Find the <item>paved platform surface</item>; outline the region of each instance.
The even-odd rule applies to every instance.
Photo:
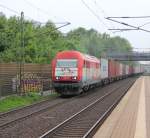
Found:
[[[143,76],[139,78],[129,90],[127,94],[125,95],[119,104],[114,110],[104,123],[99,129],[95,135],[94,138],[150,138],[150,76]]]

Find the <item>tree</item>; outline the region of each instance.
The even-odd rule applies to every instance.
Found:
[[[106,33],[102,34],[93,29],[87,30],[84,28],[80,27],[76,29],[72,30],[65,35],[59,31],[55,25],[55,24],[50,21],[49,21],[45,24],[40,24],[36,22],[36,24],[34,21],[24,20],[24,50],[25,54],[24,59],[26,63],[50,63],[52,59],[53,59],[57,52],[65,50],[75,50],[95,56],[99,58],[102,54],[110,51],[110,52],[114,51],[119,52],[131,51],[132,49],[131,44],[125,39],[118,36],[116,37],[110,37],[110,35]],[[7,19],[4,14],[0,13],[0,62],[15,62],[19,61],[19,59],[22,49],[20,40],[21,36],[21,22],[19,17],[14,16]]]

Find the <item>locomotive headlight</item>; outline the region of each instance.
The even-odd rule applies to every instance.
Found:
[[[73,77],[74,80],[78,79],[76,78],[78,77]]]
[[[60,77],[56,77],[57,81],[59,78]]]

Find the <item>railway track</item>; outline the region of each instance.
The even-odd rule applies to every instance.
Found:
[[[31,105],[18,109],[14,110],[1,114],[0,115],[0,129],[3,129],[7,127],[11,127],[11,125],[15,125],[14,124],[24,120],[37,114],[39,114],[48,110],[55,108],[57,106],[64,104],[70,100],[72,100],[71,97],[68,101],[68,99],[56,98],[51,101],[48,100],[36,103],[36,104]]]
[[[44,100],[30,105],[18,108],[12,110],[2,113],[0,113],[0,118],[2,118],[11,114],[13,114],[17,112],[20,112],[24,110],[29,109],[35,106],[38,106],[39,105],[50,101],[50,99],[46,99],[48,100]],[[53,100],[57,99],[55,98],[53,99],[51,100]]]
[[[21,108],[10,111],[0,114],[0,129],[3,129],[7,127],[11,127],[13,125],[31,117],[42,113],[47,111],[48,109],[49,111],[56,107],[60,105],[62,105],[70,101],[74,100],[79,97],[81,97],[87,94],[88,93],[83,93],[83,94],[69,98],[68,100],[68,98],[66,99],[58,97],[50,101],[48,100],[43,101]]]
[[[27,114],[23,109],[21,116],[17,113],[16,114],[16,118],[12,118],[13,114],[12,112],[9,119],[9,117],[0,118],[0,125],[4,124],[0,128],[0,136],[1,138],[18,137],[26,138],[26,137],[30,138],[32,135],[32,138],[36,138],[40,136],[45,132],[53,128],[68,118],[81,110],[89,104],[95,101],[99,97],[101,97],[111,90],[115,90],[118,86],[124,85],[130,81],[131,80],[136,80],[136,78],[128,78],[111,84],[100,88],[90,90],[88,93],[85,93],[76,97],[69,98],[65,99],[61,98],[54,100],[50,101],[51,105],[48,106],[52,106],[51,107],[40,112],[34,113],[28,116],[30,113],[34,112],[33,110],[29,108]],[[58,103],[59,100],[60,104],[53,106],[54,105]],[[65,101],[61,103],[60,100],[64,100]],[[38,108],[39,109],[35,109],[35,112],[40,109]],[[14,123],[13,121],[15,119]]]
[[[83,137],[84,138],[91,137],[98,126],[103,123],[103,122],[117,104],[121,99],[134,82],[135,81],[131,80],[128,82],[124,83],[121,85],[111,90],[103,96],[97,99],[97,100],[90,104],[86,107],[72,116],[61,123],[41,136],[39,137],[42,138],[67,138],[65,137],[74,138],[79,138]]]
[[[64,104],[77,98],[80,97],[90,94],[91,93],[84,93],[81,95],[77,96],[67,99],[63,99],[58,97],[53,99],[49,101],[49,100],[42,101],[28,106],[10,111],[0,114],[0,129],[3,129],[7,127],[10,127],[16,123],[20,122],[31,117],[35,115],[37,115],[43,112],[47,112],[46,111],[54,108],[60,105]],[[106,88],[105,88],[106,90],[108,89]]]

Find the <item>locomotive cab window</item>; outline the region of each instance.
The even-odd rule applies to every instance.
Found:
[[[57,65],[55,66],[60,67],[73,67],[73,68],[77,67],[77,60],[75,59],[61,59],[57,60]]]

